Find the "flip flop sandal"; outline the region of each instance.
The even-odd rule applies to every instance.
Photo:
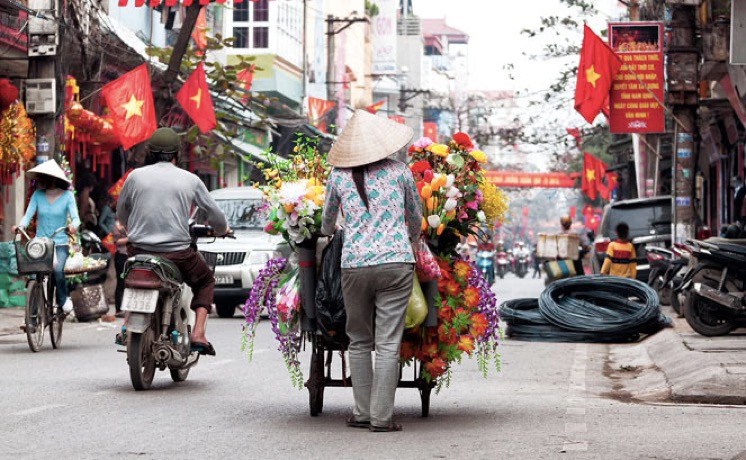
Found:
[[[119,346],[127,346],[127,337],[126,333],[120,332],[116,334],[115,339],[115,344]]]
[[[206,355],[215,356],[216,353],[214,348],[210,342],[205,343],[201,342],[192,342],[190,348],[191,352],[197,352],[202,355]]]
[[[356,420],[354,415],[349,417],[346,421],[346,425],[349,427],[358,428],[370,428],[371,425],[369,421],[358,421]]]
[[[370,431],[373,432],[394,432],[403,431],[403,429],[402,425],[394,422],[391,422],[388,426],[382,427],[380,426],[370,425]]]

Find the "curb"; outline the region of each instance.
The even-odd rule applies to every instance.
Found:
[[[673,329],[665,329],[643,342],[650,357],[655,364],[664,374],[670,389],[670,396],[673,401],[692,403],[746,405],[746,375],[729,373],[722,363],[711,353],[706,353],[690,350],[684,343],[681,337]]]

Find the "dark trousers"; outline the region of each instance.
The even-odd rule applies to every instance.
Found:
[[[193,290],[193,297],[191,305],[192,310],[199,308],[205,308],[209,311],[213,303],[214,297],[215,279],[212,271],[202,257],[195,249],[191,248],[179,251],[162,253],[150,251],[146,251],[131,245],[127,245],[128,253],[130,257],[140,254],[146,254],[164,258],[172,262],[180,271],[184,281]]]
[[[122,277],[124,270],[125,264],[128,258],[128,256],[119,252],[115,253],[114,261],[116,276],[115,303],[115,307],[117,313],[121,311],[121,307],[124,290],[124,281]]]

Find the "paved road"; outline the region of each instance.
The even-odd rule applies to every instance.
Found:
[[[729,459],[746,449],[744,430],[746,408],[632,404],[623,402],[615,382],[604,375],[608,348],[603,345],[554,344],[507,342],[503,345],[503,372],[484,380],[471,360],[456,369],[452,386],[433,398],[430,419],[419,418],[420,402],[415,390],[399,390],[396,415],[406,428],[403,433],[376,434],[344,427],[352,400],[350,389],[328,389],[323,416],[309,418],[306,393],[292,389],[266,323],[261,326],[252,364],[240,350],[241,320],[210,319],[208,332],[219,353],[216,358],[202,360],[185,383],[173,384],[166,373],[159,374],[151,392],[134,392],[130,386],[124,355],[115,351],[112,341],[116,328],[98,325],[74,324],[67,329],[63,349],[30,354],[22,336],[0,337],[0,458],[99,459],[103,458],[144,459],[184,458],[271,459],[556,459]],[[502,298],[537,295],[543,285],[537,281],[508,277],[496,286]]]

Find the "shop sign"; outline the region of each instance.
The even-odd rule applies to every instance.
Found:
[[[664,72],[662,22],[627,22],[625,23],[609,23],[609,35],[610,45],[624,63],[614,81],[610,94],[610,132],[615,133],[658,133],[665,132],[665,117],[664,108],[659,102],[664,100]]]

